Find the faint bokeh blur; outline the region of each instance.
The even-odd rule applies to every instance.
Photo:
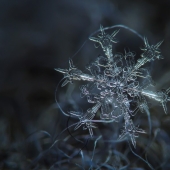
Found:
[[[8,170],[9,169],[49,169],[56,162],[63,159],[59,156],[61,151],[53,149],[47,152],[46,151],[51,145],[55,138],[62,130],[66,128],[68,117],[63,116],[55,102],[55,90],[58,83],[63,75],[55,71],[54,68],[68,68],[68,60],[81,46],[91,33],[99,29],[100,24],[106,27],[118,24],[123,24],[135,30],[148,38],[149,42],[155,44],[164,38],[164,42],[160,47],[165,60],[155,61],[151,73],[156,85],[156,89],[167,88],[170,86],[170,19],[170,0],[141,0],[137,1],[129,0],[62,0],[0,0],[0,169]],[[170,160],[168,155],[170,151],[170,115],[165,115],[162,108],[153,102],[151,109],[151,119],[153,120],[152,139],[155,140],[148,151],[148,159],[155,168],[162,169],[170,169]],[[87,43],[73,60],[78,68],[84,68],[89,61],[94,59],[98,54],[95,50],[93,43]],[[79,87],[79,84],[62,88],[57,92],[57,98],[62,108],[66,111],[76,106],[75,101],[68,101],[69,97],[74,89]],[[130,155],[132,163],[131,168],[140,167],[144,169],[149,169],[148,165],[132,155]],[[121,144],[113,146],[124,153],[126,147],[126,155],[130,153],[126,141]],[[79,101],[79,89],[72,96],[82,107],[86,107],[83,102],[87,100]],[[127,47],[132,47],[136,44],[128,36],[127,42]],[[68,141],[64,148],[68,148],[67,153],[71,152],[73,146]],[[142,148],[145,146],[141,144],[137,154],[145,158]],[[73,139],[75,147],[82,148],[82,144]],[[114,136],[114,130],[108,125],[115,140],[118,136]],[[121,30],[118,36],[126,41],[127,37],[121,36]],[[160,131],[156,139],[153,139],[158,129]],[[82,169],[72,163],[73,169]],[[82,130],[73,135],[78,137]],[[59,137],[62,139],[70,134],[66,131],[65,137]],[[147,124],[147,118],[145,115],[144,123]],[[107,130],[107,125],[103,125],[103,129]],[[159,168],[160,160],[164,164]],[[170,103],[168,103],[168,109],[170,114]],[[102,132],[105,137],[109,133]],[[94,144],[88,144],[88,149]],[[139,43],[139,48],[143,45]],[[83,135],[88,135],[85,131]],[[104,148],[103,144],[99,147]],[[77,162],[82,161],[77,159]]]

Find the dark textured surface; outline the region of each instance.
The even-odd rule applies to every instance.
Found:
[[[64,0],[60,1],[54,0],[18,0],[14,1],[10,0],[1,0],[0,3],[0,103],[0,169],[47,169],[61,158],[59,151],[55,148],[43,154],[38,158],[39,154],[47,150],[58,133],[66,127],[67,118],[62,115],[55,103],[55,89],[62,76],[62,75],[54,71],[54,68],[64,68],[68,67],[68,60],[79,48],[92,32],[98,29],[101,23],[105,27],[117,24],[123,24],[132,28],[141,34],[146,36],[151,43],[155,44],[164,38],[164,43],[160,46],[165,60],[156,61],[152,70],[153,79],[155,80],[157,89],[170,87],[170,48],[170,4],[169,0],[155,1],[139,0],[141,1],[123,0],[116,1],[88,0],[81,1],[79,0]],[[152,138],[157,128],[160,128],[160,132],[152,146],[148,151],[148,159],[155,169],[160,163],[164,161],[169,153],[170,133],[170,115],[164,115],[162,108],[157,106],[151,108],[151,117],[153,121],[153,127]],[[86,45],[75,58],[75,62],[78,67],[83,68],[90,60],[94,58],[93,54],[99,54],[94,52],[93,43]],[[78,84],[72,87],[68,86],[58,92],[56,97],[62,102],[61,106],[67,111],[69,110],[68,103],[75,105],[74,101],[68,101],[67,98],[74,88],[78,88]],[[67,148],[68,155],[73,150],[72,147],[79,148],[83,146],[73,139],[71,141],[67,141],[65,147],[61,146],[61,148]],[[118,137],[114,133],[114,128],[103,125],[101,132],[105,138],[113,133],[114,140]],[[131,155],[128,155],[132,162],[131,167],[142,167],[149,169],[147,165],[141,161],[134,162],[137,158]],[[125,141],[122,145],[111,145],[116,149],[124,153],[128,147]],[[142,150],[147,142],[145,137],[144,142],[139,142],[138,154],[144,156]],[[79,101],[78,89],[72,97],[82,105],[84,101]],[[162,169],[166,170],[170,168],[168,160]],[[126,45],[131,47],[134,43],[129,39]],[[51,134],[51,138],[46,134],[39,130],[43,130]],[[82,130],[73,135],[78,137]],[[140,122],[146,123],[147,117]],[[121,37],[121,30],[119,37],[126,40],[126,37]],[[76,163],[81,162],[78,157]],[[61,135],[60,139],[65,139]],[[87,147],[91,148],[90,143]],[[67,131],[65,136],[69,135]],[[70,163],[73,167],[76,165]],[[170,114],[170,107],[168,107],[169,112]],[[98,147],[97,151],[101,152]],[[103,152],[103,157],[106,157]]]

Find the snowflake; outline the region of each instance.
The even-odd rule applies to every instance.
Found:
[[[57,68],[55,70],[64,74],[65,81],[63,82],[62,87],[68,83],[72,83],[73,80],[82,80],[88,82],[86,85],[82,85],[80,89],[82,97],[86,97],[88,103],[92,103],[95,105],[93,107],[88,109],[85,113],[80,114],[80,113],[72,110],[69,114],[79,118],[79,121],[76,126],[75,130],[83,125],[83,130],[88,129],[91,136],[93,136],[93,128],[97,128],[96,127],[93,120],[98,110],[100,114],[100,118],[103,122],[111,120],[112,121],[117,121],[119,117],[123,116],[124,120],[124,129],[120,135],[119,134],[119,139],[129,136],[131,140],[134,147],[136,147],[136,142],[135,138],[139,136],[138,133],[146,133],[145,131],[134,125],[132,118],[138,111],[149,113],[148,107],[149,108],[145,97],[155,100],[162,104],[165,113],[167,113],[167,109],[166,105],[167,101],[170,101],[170,97],[168,97],[168,93],[170,92],[170,88],[157,92],[149,90],[149,86],[153,86],[151,77],[148,70],[141,67],[149,62],[159,59],[163,59],[159,48],[163,41],[160,42],[155,45],[149,45],[147,38],[144,38],[144,47],[141,49],[142,51],[140,59],[139,58],[135,64],[135,53],[130,51],[123,54],[118,53],[112,54],[112,47],[113,43],[117,43],[115,37],[120,30],[116,30],[110,35],[105,33],[104,28],[100,25],[100,34],[97,35],[97,37],[90,37],[89,39],[100,45],[106,56],[98,56],[95,61],[89,64],[87,68],[90,74],[86,74],[74,66],[71,58],[69,61],[69,69],[63,69]],[[131,108],[132,102],[135,108]],[[140,81],[140,79],[144,80],[146,81]]]

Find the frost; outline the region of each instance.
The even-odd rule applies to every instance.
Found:
[[[75,80],[82,81],[82,80],[87,82],[87,84],[81,86],[81,97],[86,97],[88,103],[92,103],[95,105],[93,107],[88,109],[85,113],[80,113],[76,111],[71,111],[69,115],[77,117],[79,121],[74,129],[76,130],[82,126],[84,130],[88,129],[92,138],[93,135],[93,128],[96,128],[96,125],[92,122],[101,122],[100,120],[93,120],[97,112],[101,113],[100,114],[100,119],[104,120],[102,122],[112,121],[118,121],[120,116],[124,118],[124,128],[119,136],[119,140],[125,137],[129,137],[134,147],[136,147],[136,139],[139,135],[139,133],[146,133],[145,131],[134,125],[132,117],[136,115],[137,112],[145,112],[149,115],[149,108],[145,97],[152,99],[162,104],[165,113],[167,113],[166,103],[170,101],[170,97],[168,97],[168,93],[170,92],[170,88],[157,92],[149,90],[149,86],[153,86],[153,82],[148,70],[142,67],[147,63],[158,59],[158,60],[163,58],[161,52],[159,48],[163,41],[159,42],[155,45],[149,45],[147,38],[144,37],[144,47],[140,50],[142,50],[141,57],[135,63],[135,52],[125,51],[124,54],[118,53],[112,54],[112,45],[118,42],[115,37],[118,34],[119,30],[115,30],[111,35],[105,33],[104,28],[100,25],[100,33],[95,37],[90,37],[89,39],[95,42],[97,47],[101,46],[103,50],[104,54],[103,56],[98,56],[94,62],[90,63],[87,67],[89,74],[87,74],[75,67],[71,58],[69,61],[69,69],[62,69],[58,68],[54,70],[64,74],[65,81],[62,83],[62,87],[69,83],[71,83]],[[131,108],[132,102],[135,108]]]

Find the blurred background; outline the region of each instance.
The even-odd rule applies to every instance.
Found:
[[[151,44],[155,44],[163,39],[164,41],[160,48],[165,59],[157,61],[152,65],[151,72],[152,77],[156,84],[156,90],[170,87],[170,16],[170,0],[140,0],[136,1],[132,0],[92,0],[61,0],[63,1],[55,0],[0,0],[0,168],[5,170],[12,169],[20,170],[29,169],[69,169],[83,169],[74,163],[82,164],[81,154],[78,154],[72,162],[64,162],[66,155],[71,155],[77,150],[85,146],[84,144],[87,141],[88,131],[83,132],[81,128],[76,132],[70,130],[75,137],[80,138],[84,143],[80,142],[71,137],[67,130],[57,138],[59,133],[74,121],[63,115],[56,104],[55,99],[55,94],[62,108],[66,112],[73,108],[77,108],[76,100],[82,107],[86,108],[86,100],[79,100],[79,84],[68,85],[63,88],[59,87],[57,93],[55,93],[56,88],[63,75],[55,71],[54,68],[68,68],[68,61],[88,38],[90,34],[99,29],[100,24],[106,27],[118,24],[123,24],[135,30],[143,36],[146,36]],[[147,160],[157,169],[170,169],[170,161],[169,157],[170,147],[170,115],[165,115],[161,106],[155,102],[151,108],[152,134],[143,136],[142,140],[138,141],[136,153]],[[96,152],[99,153],[97,157],[98,165],[108,157],[110,150],[121,153],[130,161],[128,169],[150,169],[148,165],[132,154],[126,141],[117,144],[113,142],[106,144],[103,139],[96,147]],[[88,41],[80,51],[72,60],[78,68],[82,69],[102,51],[94,48],[94,43]],[[135,51],[143,45],[139,38],[121,28],[117,38],[123,39],[126,47],[130,47],[130,50]],[[108,136],[112,136],[112,140],[116,140],[120,131],[118,123],[113,125],[100,125],[102,129],[95,132],[96,138],[101,135],[105,135],[105,140]],[[113,167],[119,169],[127,164],[127,163],[121,154],[113,154],[112,159],[112,163],[107,164]],[[91,156],[94,144],[94,140],[90,140],[87,145],[88,151],[85,148],[84,155]],[[147,116],[145,115],[140,120],[140,124],[146,131],[147,123]],[[49,148],[56,139],[60,139],[62,142],[50,149]],[[118,46],[119,52],[124,52],[124,46]],[[149,140],[147,155],[143,154]],[[170,103],[168,103],[168,112],[170,113]],[[104,152],[107,145],[110,149]],[[75,93],[71,93],[76,89]],[[98,156],[102,154],[102,158]]]

